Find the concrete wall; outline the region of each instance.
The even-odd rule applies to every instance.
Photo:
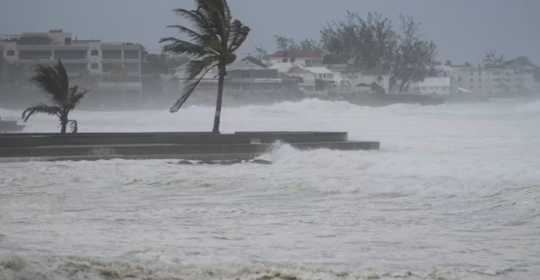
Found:
[[[107,134],[87,134],[45,135],[28,135],[18,134],[11,136],[8,134],[0,136],[0,148],[30,147],[57,146],[112,145],[125,145],[148,144],[235,144],[250,143],[250,137],[247,135],[221,134],[193,134],[171,133],[165,134],[141,133]]]
[[[61,146],[37,147],[0,148],[0,158],[63,158],[67,160],[71,158],[76,157],[81,160],[90,159],[101,159],[131,157],[136,157],[141,159],[148,158],[176,158],[180,159],[195,158],[200,155],[205,155],[207,159],[222,159],[224,155],[229,159],[244,159],[247,157],[253,158],[272,150],[273,144],[229,144],[207,145],[182,145],[162,144],[160,145],[135,145],[119,146],[115,145],[103,146]],[[340,150],[375,150],[380,148],[379,142],[332,142],[324,143],[320,143],[301,143],[291,144],[292,146],[301,150],[323,149]]]

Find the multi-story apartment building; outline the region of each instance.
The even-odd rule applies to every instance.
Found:
[[[471,91],[474,95],[490,97],[488,96],[518,96],[522,94],[526,94],[536,90],[536,85],[533,74],[533,69],[528,66],[512,66],[501,64],[484,63],[483,67],[443,67],[441,73],[440,77],[450,77],[451,85]]]
[[[142,90],[141,75],[141,46],[121,43],[108,43],[97,40],[82,40],[74,39],[71,33],[63,32],[63,30],[51,30],[47,33],[26,33],[11,35],[2,35],[0,42],[0,54],[9,63],[15,63],[23,66],[34,63],[39,63],[51,65],[61,59],[70,78],[74,78],[87,69],[98,81],[98,88],[103,93],[118,91],[136,94],[140,94]],[[109,72],[114,68],[119,70],[121,78],[113,78]],[[25,73],[29,77],[32,73]]]

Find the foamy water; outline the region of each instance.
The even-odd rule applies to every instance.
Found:
[[[0,163],[0,279],[361,279],[535,279],[540,273],[540,104],[500,103],[472,105],[451,105],[434,107],[394,106],[383,108],[363,108],[346,103],[308,100],[298,103],[284,103],[271,106],[252,106],[223,110],[222,132],[246,130],[316,130],[349,131],[351,139],[381,140],[382,151],[344,152],[323,150],[299,152],[286,145],[278,145],[273,153],[263,156],[275,163],[270,166],[244,164],[229,166],[182,166],[168,160],[129,161]],[[130,112],[75,112],[72,116],[79,121],[79,131],[204,131],[212,129],[213,108],[191,107],[173,115],[166,111]],[[38,116],[28,123],[27,131],[58,131],[56,119],[46,116]],[[20,117],[20,112],[0,110],[2,118],[15,119]]]

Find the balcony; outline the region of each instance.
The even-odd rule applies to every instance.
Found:
[[[120,50],[103,50],[102,53],[102,59],[106,60],[107,59],[113,60],[114,59],[122,59],[122,51]]]
[[[86,50],[55,50],[54,53],[54,58],[55,60],[59,59],[66,60],[85,60],[89,57],[86,56],[88,55]]]
[[[19,51],[19,60],[50,60],[52,55],[52,52],[50,51]]]

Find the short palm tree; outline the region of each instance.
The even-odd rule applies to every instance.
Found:
[[[119,89],[120,85],[120,83],[124,82],[127,78],[127,73],[124,67],[120,64],[115,64],[111,70],[109,72],[109,79],[117,84],[117,89]]]
[[[28,108],[22,113],[22,117],[25,123],[34,114],[42,113],[56,116],[60,119],[61,129],[61,133],[66,133],[67,126],[70,122],[75,123],[76,122],[68,118],[70,112],[73,111],[88,92],[88,90],[78,91],[78,86],[69,87],[69,81],[67,73],[60,59],[55,66],[35,65],[36,74],[30,80],[34,85],[46,94],[53,105],[48,105],[41,103]]]
[[[185,34],[190,38],[192,42],[182,40],[170,37],[161,39],[160,43],[166,42],[167,43],[162,50],[179,55],[185,55],[194,59],[189,62],[186,72],[186,86],[181,96],[171,108],[171,112],[177,112],[190,96],[206,74],[212,69],[217,67],[219,74],[218,91],[213,130],[214,133],[219,133],[220,118],[224,84],[224,79],[226,75],[226,66],[235,61],[237,56],[233,53],[243,44],[249,34],[250,28],[243,25],[241,21],[232,19],[231,11],[226,0],[195,0],[196,10],[175,9],[176,13],[190,21],[194,27],[194,30],[178,25],[167,26],[176,29],[181,33]]]

